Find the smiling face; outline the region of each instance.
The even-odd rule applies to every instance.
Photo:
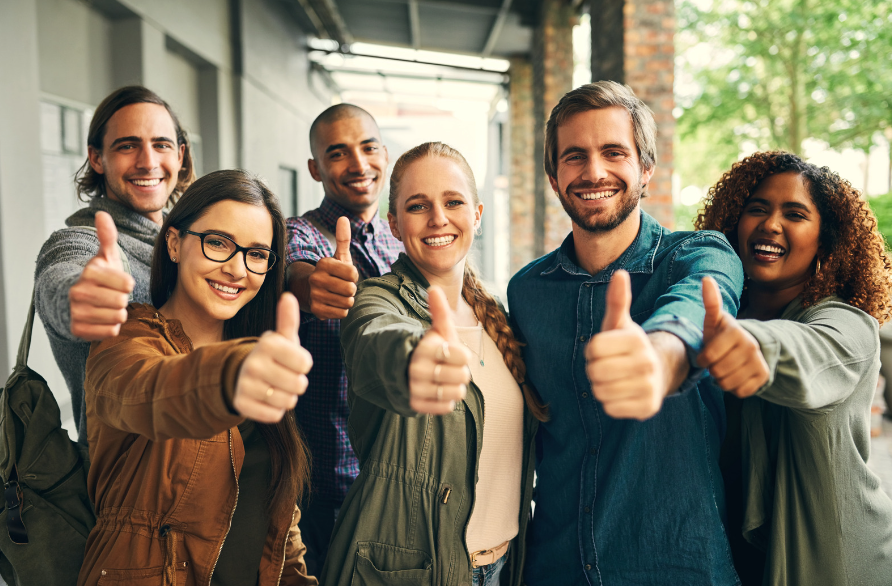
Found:
[[[203,254],[201,238],[172,228],[167,233],[168,254],[178,264],[176,285],[167,303],[177,306],[180,313],[188,312],[196,322],[221,322],[232,318],[257,294],[266,276],[247,271],[244,257],[245,251],[238,252],[229,260],[221,263],[210,260]],[[265,207],[229,200],[225,200],[212,205],[206,213],[188,228],[192,232],[212,232],[227,236],[241,246],[272,249],[273,231],[272,218]],[[205,239],[205,246],[210,247],[221,244],[208,235]]]
[[[92,147],[88,148],[89,162],[94,171],[104,176],[105,194],[109,199],[125,204],[138,213],[160,224],[162,220],[162,210],[176,187],[184,156],[185,145],[177,146],[176,131],[172,117],[163,106],[151,103],[138,103],[126,106],[115,112],[107,122],[101,151]]]
[[[474,231],[479,225],[483,210],[483,204],[475,202],[474,190],[459,164],[447,158],[435,156],[420,159],[412,163],[406,168],[400,181],[395,203],[396,214],[387,214],[393,236],[403,242],[408,256],[431,283],[462,279],[467,255],[474,239]]]
[[[737,227],[739,253],[745,271],[753,285],[776,290],[802,289],[815,271],[815,260],[818,253],[821,218],[800,175],[794,172],[786,172],[766,177],[745,203]]]
[[[573,223],[589,232],[609,232],[622,224],[637,210],[643,187],[650,179],[654,169],[642,171],[633,133],[632,121],[627,111],[619,106],[584,111],[569,118],[557,128],[557,175],[548,179]]]
[[[312,177],[323,184],[325,196],[368,221],[377,210],[377,203],[384,181],[388,164],[388,153],[381,141],[379,129],[372,118],[366,115],[359,115],[321,124],[316,128],[312,147],[314,156],[308,163]]]

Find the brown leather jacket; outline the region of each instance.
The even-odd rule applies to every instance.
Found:
[[[93,344],[87,363],[85,386],[90,460],[88,490],[97,512],[97,524],[89,536],[78,585],[180,586],[208,586],[231,521],[237,499],[238,477],[244,458],[244,447],[236,426],[243,420],[229,408],[240,364],[254,347],[256,339],[247,338],[205,346],[194,351],[178,320],[167,320],[150,305],[130,304],[128,321],[123,325],[119,336]],[[259,570],[259,586],[318,584],[315,578],[307,577],[303,556],[305,550],[297,524],[300,514],[296,506],[273,514]]]

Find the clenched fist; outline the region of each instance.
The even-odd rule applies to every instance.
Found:
[[[615,272],[608,287],[606,298],[606,309],[600,333],[592,337],[585,350],[586,372],[590,382],[593,396],[601,402],[606,413],[615,418],[630,418],[645,420],[655,415],[661,407],[668,383],[664,363],[654,348],[646,332],[631,319],[630,312],[632,294],[630,278],[626,271],[619,270]]]
[[[359,275],[353,264],[350,252],[351,232],[349,220],[345,217],[340,217],[336,226],[336,248],[334,257],[320,259],[308,279],[310,289],[309,293],[310,311],[319,319],[341,319],[346,317],[348,310],[353,306]]]
[[[758,342],[752,335],[740,326],[736,319],[723,310],[718,284],[711,278],[707,277],[702,280],[703,305],[706,311],[703,330],[703,348],[697,359],[699,366],[707,369],[722,389],[740,398],[745,398],[751,396],[768,382],[770,373]]]
[[[117,231],[113,219],[108,213],[100,211],[95,214],[94,222],[100,245],[98,254],[87,263],[79,279],[69,290],[70,316],[70,330],[75,337],[90,341],[103,340],[119,334],[121,325],[127,320],[127,307],[130,295],[134,287],[134,279],[124,270],[117,246]]]
[[[410,406],[416,413],[445,415],[455,409],[455,402],[464,399],[467,390],[466,386],[470,381],[470,354],[459,339],[445,295],[439,287],[433,286],[428,290],[429,307],[432,320],[431,328],[426,332],[413,352],[408,371],[409,376]]]
[[[307,377],[313,363],[310,353],[301,346],[298,336],[299,312],[297,301],[291,293],[282,293],[277,308],[277,331],[268,331],[263,334],[255,347],[243,362],[239,371],[232,407],[242,416],[263,423],[271,424],[280,421],[287,411],[295,407],[299,396],[305,392],[308,384]]]

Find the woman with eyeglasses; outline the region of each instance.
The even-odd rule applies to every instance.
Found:
[[[298,398],[305,390],[312,359],[297,339],[298,311],[295,298],[282,292],[285,223],[275,195],[260,181],[242,170],[213,172],[192,184],[165,219],[155,246],[151,280],[152,305],[131,303],[119,336],[92,344],[85,381],[90,459],[88,487],[98,518],[87,544],[78,584],[209,584],[213,586],[316,585],[317,581],[306,574],[295,503],[307,484],[309,459],[293,415]]]

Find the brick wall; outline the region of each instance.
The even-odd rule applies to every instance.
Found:
[[[675,21],[674,4],[672,0],[625,0],[624,13],[624,45],[625,81],[646,104],[653,110],[658,129],[657,147],[658,161],[656,170],[648,188],[649,197],[643,200],[643,207],[663,225],[670,228],[674,226],[671,180],[673,167],[673,139],[675,131],[673,84],[674,80],[674,41]]]
[[[511,60],[509,72],[510,76],[509,95],[509,135],[510,155],[509,207],[511,220],[510,230],[510,274],[512,275],[533,259],[534,208],[535,166],[535,144],[537,138],[533,102],[533,74],[531,61],[524,57],[518,57]]]
[[[534,96],[536,100],[536,125],[537,129],[536,152],[536,223],[537,227],[534,254],[538,257],[558,247],[572,228],[570,220],[550,185],[544,170],[544,144],[545,124],[555,106],[563,95],[573,89],[572,81],[573,65],[572,28],[577,22],[576,10],[568,0],[542,0],[539,25],[535,33],[533,56],[534,78]]]

